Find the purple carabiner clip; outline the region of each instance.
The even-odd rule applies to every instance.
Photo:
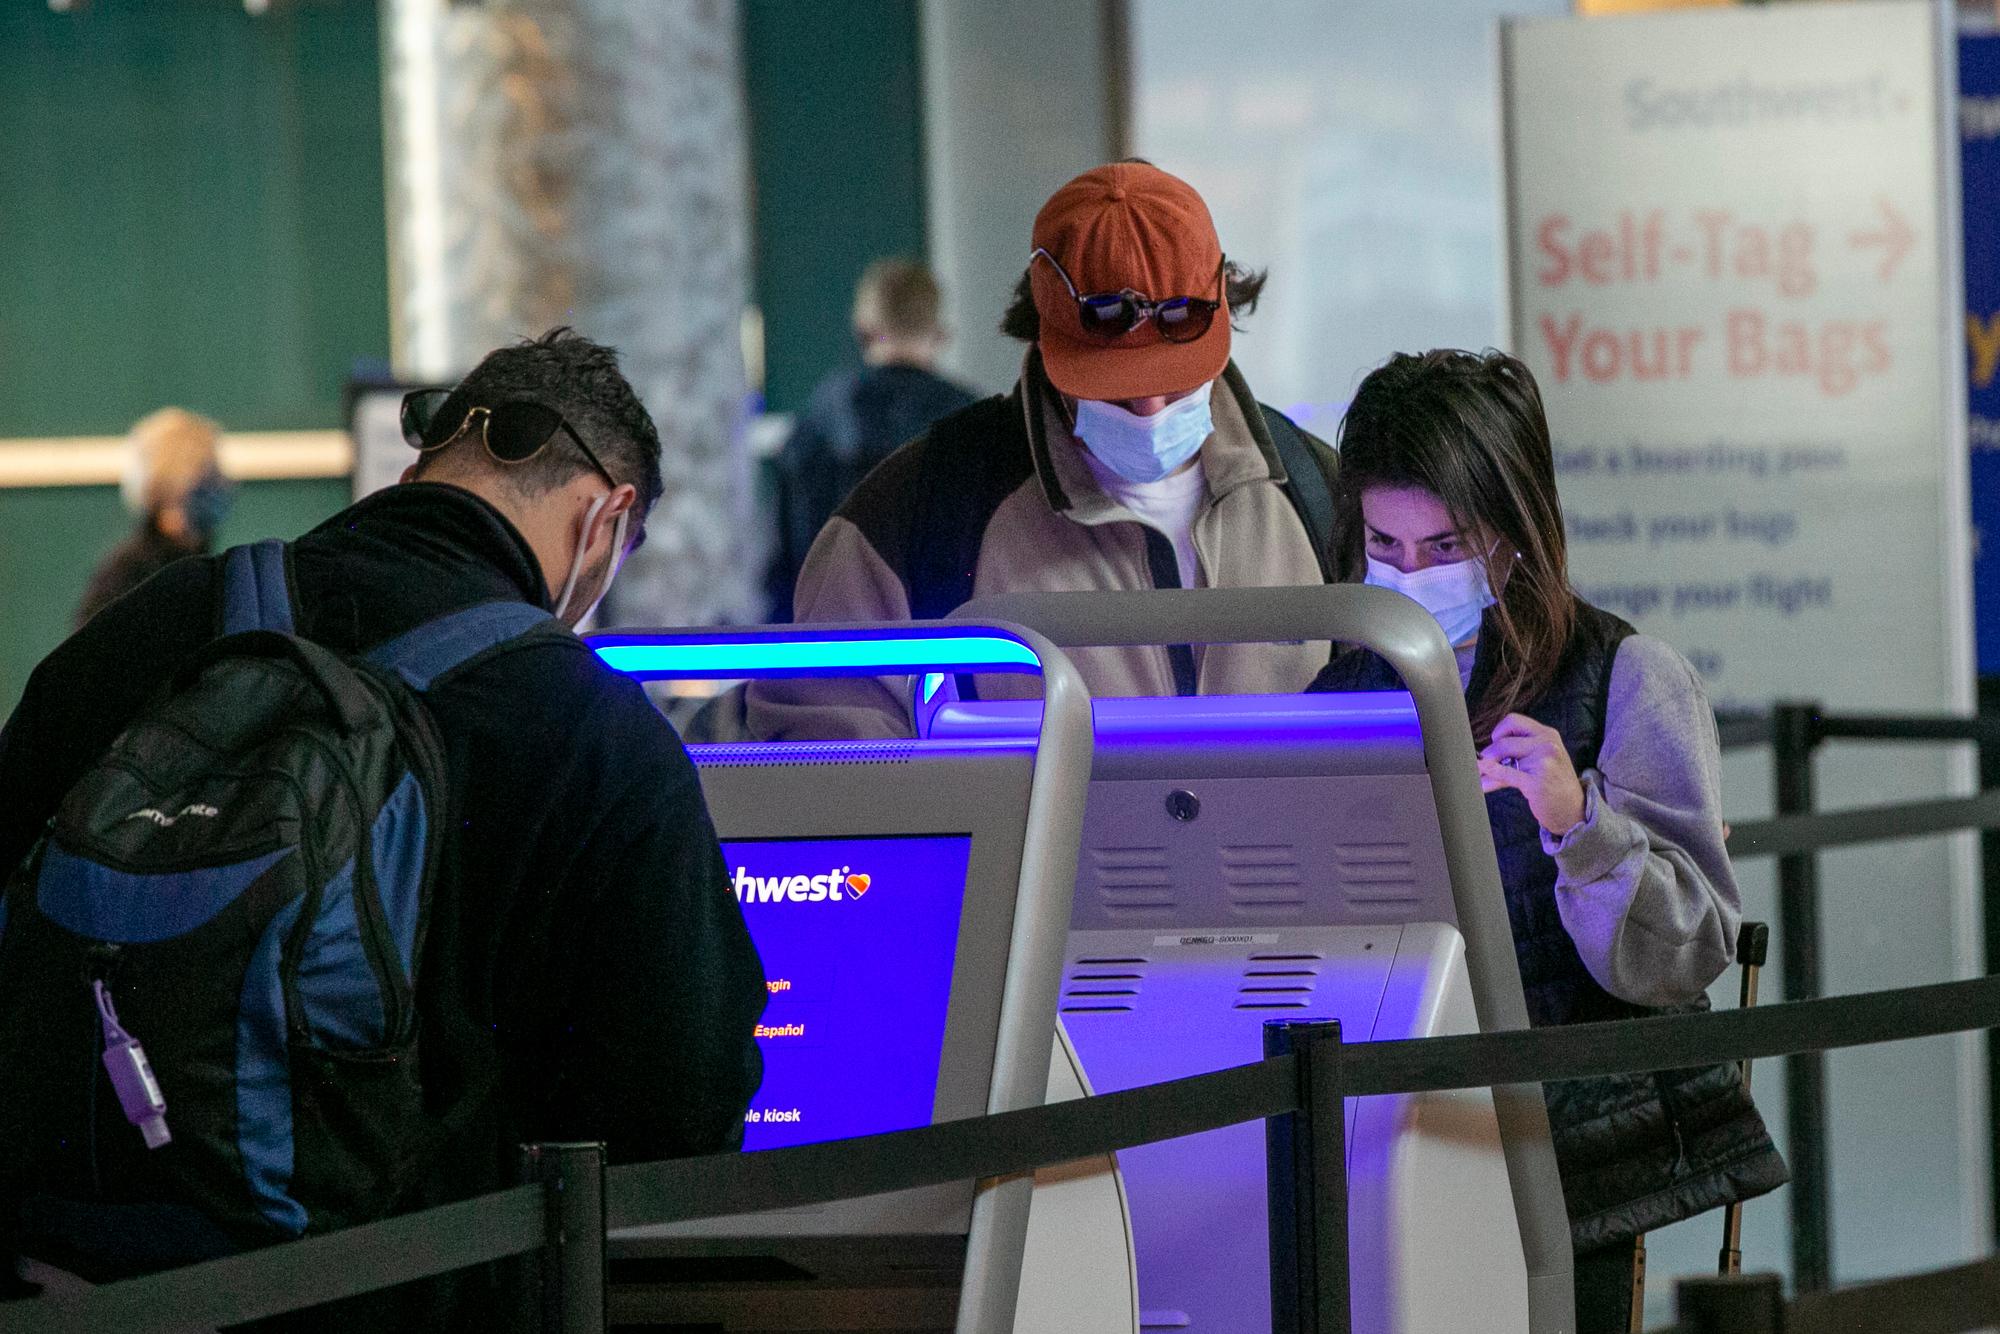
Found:
[[[103,1060],[127,1120],[141,1131],[149,1149],[157,1149],[169,1143],[172,1137],[165,1120],[166,1102],[141,1044],[120,1026],[108,989],[100,978],[92,983],[102,1026],[104,1045]]]

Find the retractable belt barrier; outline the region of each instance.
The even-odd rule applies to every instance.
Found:
[[[1777,898],[1772,928],[1780,960],[1779,976],[1787,1002],[1815,998],[1822,993],[1821,891],[1817,852],[1848,846],[1977,830],[1983,832],[1985,954],[1989,961],[2000,958],[2000,790],[2000,714],[1886,714],[1829,712],[1816,702],[1779,701],[1767,713],[1718,713],[1717,729],[1724,751],[1768,746],[1772,760],[1773,820],[1739,824],[1728,844],[1733,858],[1772,857],[1776,862]],[[1820,1054],[1806,1051],[1786,1060],[1783,1115],[1792,1180],[1787,1195],[1793,1282],[1802,1295],[1829,1288],[1832,1282],[1833,1231],[1827,1065]],[[1982,792],[1974,796],[1827,812],[1816,810],[1816,754],[1830,742],[1917,745],[1977,743]],[[1991,1046],[1985,1057],[1989,1101],[2000,1107],[2000,1046]],[[1988,1128],[1994,1148],[1988,1194],[2000,1203],[2000,1122]]]
[[[1731,858],[1782,857],[1803,852],[1964,831],[2000,828],[2000,788],[1964,798],[1949,798],[1786,816],[1735,825],[1727,844]]]
[[[1004,1177],[1230,1125],[1299,1113],[1300,1054],[1290,1052],[1257,1063],[1096,1097],[885,1134],[747,1154],[727,1154],[618,1167],[605,1174],[607,1225],[620,1228],[817,1204],[976,1178]],[[1999,976],[1740,1010],[1484,1034],[1344,1045],[1338,1063],[1338,1092],[1349,1097],[1540,1082],[1786,1056],[2000,1026]],[[547,1200],[561,1184],[525,1185],[352,1229],[82,1291],[0,1303],[0,1334],[54,1331],[129,1334],[241,1323],[542,1250],[556,1242]],[[1945,1334],[1982,1327],[2000,1299],[2000,1259],[1830,1292],[1806,1292],[1785,1311],[1783,1325],[1682,1322],[1688,1334],[1755,1334],[1895,1326]],[[1856,844],[2000,826],[2000,789],[1973,796],[1744,822],[1729,839],[1733,857],[1787,856]],[[1950,741],[1993,738],[2000,720],[1821,718],[1821,739]],[[1724,719],[1723,729],[1737,745],[1768,741],[1773,731],[1763,719]]]
[[[813,1204],[970,1178],[1005,1176],[1240,1122],[1298,1112],[1298,1053],[1212,1073],[1090,1098],[874,1136],[766,1151],[624,1166],[606,1173],[608,1225],[620,1227]],[[2000,1026],[2000,976],[1749,1009],[1485,1034],[1354,1044],[1341,1047],[1337,1092],[1348,1097],[1549,1081],[1680,1068],[1909,1039]],[[542,1190],[523,1186],[366,1226],[76,1293],[0,1305],[0,1334],[57,1331],[127,1334],[241,1322],[536,1250],[547,1238]]]

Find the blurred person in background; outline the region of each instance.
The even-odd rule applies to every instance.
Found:
[[[792,620],[794,586],[807,554],[823,526],[862,479],[897,448],[940,419],[974,402],[972,392],[935,372],[935,364],[949,338],[939,321],[940,289],[928,266],[916,259],[888,258],[871,263],[857,284],[851,322],[862,366],[834,373],[821,382],[777,457],[777,538],[766,582],[773,621]]]
[[[149,414],[131,429],[127,467],[120,487],[124,505],[140,520],[135,531],[106,556],[93,573],[75,617],[78,626],[167,566],[187,556],[207,554],[234,501],[234,487],[219,466],[218,448],[221,432],[216,422],[174,406]]]
[[[1334,458],[1331,449],[1255,398],[1231,359],[1232,318],[1253,309],[1265,277],[1225,258],[1205,201],[1185,182],[1141,160],[1096,167],[1064,185],[1040,209],[1025,247],[1025,269],[1000,328],[1027,345],[1017,385],[941,420],[874,470],[819,534],[800,572],[794,604],[800,622],[894,621],[943,617],[974,596],[1011,592],[1319,585],[1326,577]],[[1070,655],[1093,696],[1137,696],[1285,692],[1303,689],[1327,658],[1321,645],[1175,645],[1073,650]],[[863,679],[761,682],[748,689],[747,725],[753,735],[775,739],[896,738],[912,734],[914,709],[907,680]],[[979,677],[971,684],[985,698],[1039,690],[1031,678]]]

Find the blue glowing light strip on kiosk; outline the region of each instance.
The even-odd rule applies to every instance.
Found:
[[[622,673],[639,678],[749,678],[801,675],[865,675],[947,671],[1040,672],[1040,661],[1024,642],[998,634],[851,634],[836,638],[699,638],[690,636],[652,637],[612,633],[593,637],[590,644],[603,662]]]

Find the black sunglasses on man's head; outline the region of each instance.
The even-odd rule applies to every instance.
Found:
[[[442,388],[412,390],[403,397],[400,416],[401,428],[406,441],[421,453],[437,450],[464,433],[476,415],[480,417],[483,446],[496,461],[508,465],[528,462],[541,454],[559,433],[567,435],[601,476],[614,490],[619,484],[600,459],[557,410],[532,400],[512,400],[489,407],[484,405],[471,407],[462,419],[445,430],[436,416],[454,391]]]
[[[1030,263],[1039,258],[1047,261],[1064,283],[1077,305],[1079,321],[1085,336],[1108,343],[1134,332],[1149,319],[1161,340],[1171,343],[1194,342],[1207,333],[1221,305],[1222,285],[1227,262],[1225,257],[1218,265],[1216,276],[1217,300],[1182,295],[1154,299],[1130,289],[1107,293],[1081,294],[1070,276],[1046,249],[1038,247],[1031,252]]]

